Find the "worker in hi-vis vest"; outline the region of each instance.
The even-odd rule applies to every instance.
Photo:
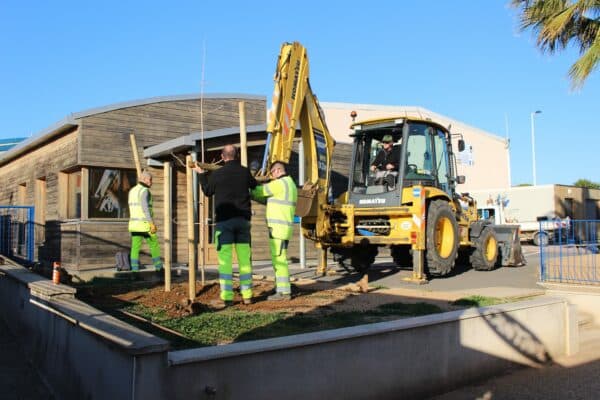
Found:
[[[266,216],[269,233],[269,241],[272,261],[275,274],[275,294],[269,296],[267,300],[291,300],[291,289],[287,256],[288,243],[293,233],[294,216],[297,199],[297,188],[294,181],[286,172],[285,163],[277,161],[272,164],[270,172],[273,179],[268,183],[256,187],[252,192],[253,198],[259,201],[266,199]]]
[[[138,271],[140,267],[140,259],[139,255],[143,240],[146,240],[149,245],[153,264],[157,272],[161,272],[163,267],[162,264],[158,239],[156,234],[157,230],[153,220],[153,213],[152,196],[149,189],[152,185],[152,175],[147,171],[143,171],[138,180],[138,184],[131,189],[128,196],[129,214],[129,222],[128,229],[131,234],[131,247],[130,258],[132,271]]]
[[[233,248],[238,258],[240,291],[244,304],[252,304],[252,296],[251,234],[250,230],[251,210],[251,199],[250,192],[258,184],[247,168],[241,165],[237,159],[237,150],[232,144],[224,146],[221,152],[221,157],[224,162],[223,166],[213,172],[208,176],[202,168],[198,167],[193,168],[198,172],[202,190],[207,197],[214,196],[215,216],[216,225],[215,234],[215,244],[217,249],[220,290],[221,307],[227,307],[233,304],[234,299],[232,269]]]

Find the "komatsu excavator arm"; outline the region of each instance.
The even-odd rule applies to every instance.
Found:
[[[303,229],[309,224],[317,224],[320,206],[328,204],[328,191],[330,180],[331,160],[335,140],[330,136],[323,114],[316,97],[312,92],[309,81],[309,65],[306,49],[298,42],[282,44],[278,59],[274,79],[275,83],[271,106],[268,114],[267,129],[268,135],[261,173],[265,176],[270,169],[270,165],[276,161],[289,162],[297,129],[300,129],[304,152],[304,161],[305,171],[305,182],[300,182],[308,190],[301,191],[297,214],[303,217]],[[304,196],[310,191],[311,188],[313,194],[308,203],[301,204]]]

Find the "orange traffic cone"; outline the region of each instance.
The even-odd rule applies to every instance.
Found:
[[[54,284],[59,284],[60,282],[60,262],[54,262],[53,265],[53,269],[52,280]]]

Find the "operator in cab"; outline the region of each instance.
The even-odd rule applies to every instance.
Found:
[[[378,153],[371,165],[370,169],[375,173],[375,184],[387,184],[388,187],[394,187],[400,161],[399,152],[394,148],[392,135],[387,134],[382,137],[383,148]]]

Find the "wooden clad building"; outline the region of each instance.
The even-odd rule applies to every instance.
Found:
[[[136,182],[135,166],[130,143],[130,133],[135,133],[139,155],[147,147],[203,129],[207,131],[239,125],[239,101],[245,102],[247,124],[264,124],[266,112],[266,97],[240,94],[214,94],[204,96],[202,100],[196,95],[160,97],[117,104],[72,114],[28,140],[0,156],[0,205],[35,205],[35,258],[46,266],[57,260],[70,272],[76,274],[86,271],[114,266],[116,251],[129,251],[127,192]],[[162,168],[154,172],[154,207],[160,233],[162,222]],[[185,197],[179,198],[173,214],[175,221],[185,222]],[[187,253],[178,249],[188,246],[186,238],[177,236],[174,240],[179,254],[186,254],[185,260],[173,260],[187,263]],[[178,186],[185,183],[185,177],[178,173],[176,181]]]
[[[266,100],[263,96],[231,94],[204,95],[202,102],[197,95],[160,97],[117,104],[73,114],[0,156],[0,205],[33,205],[35,209],[35,259],[46,266],[58,260],[70,274],[88,277],[115,265],[115,253],[129,250],[127,192],[136,182],[135,166],[130,143],[130,134],[134,132],[143,168],[148,168],[153,175],[153,194],[155,218],[161,243],[164,231],[164,161],[171,163],[171,199],[172,263],[188,265],[189,249],[187,228],[186,171],[183,165],[186,155],[192,154],[200,160],[204,148],[204,161],[218,161],[221,148],[227,143],[239,144],[239,102],[244,101],[248,136],[248,161],[262,161],[266,136],[265,130]],[[252,235],[254,260],[270,260],[263,205],[253,203]],[[206,200],[203,216],[195,221],[204,234],[195,236],[205,239],[198,243],[198,255],[204,254],[204,264],[216,264],[216,256],[212,242],[212,210],[210,200]],[[347,188],[347,169],[350,162],[351,144],[336,145],[332,175],[334,196],[341,194]],[[290,165],[291,174],[298,183],[298,153],[296,144]],[[291,259],[299,259],[299,240],[291,240],[289,252]],[[307,258],[317,257],[313,243],[306,241]],[[148,253],[142,255],[141,264],[151,264]],[[199,190],[195,198],[202,200]]]

